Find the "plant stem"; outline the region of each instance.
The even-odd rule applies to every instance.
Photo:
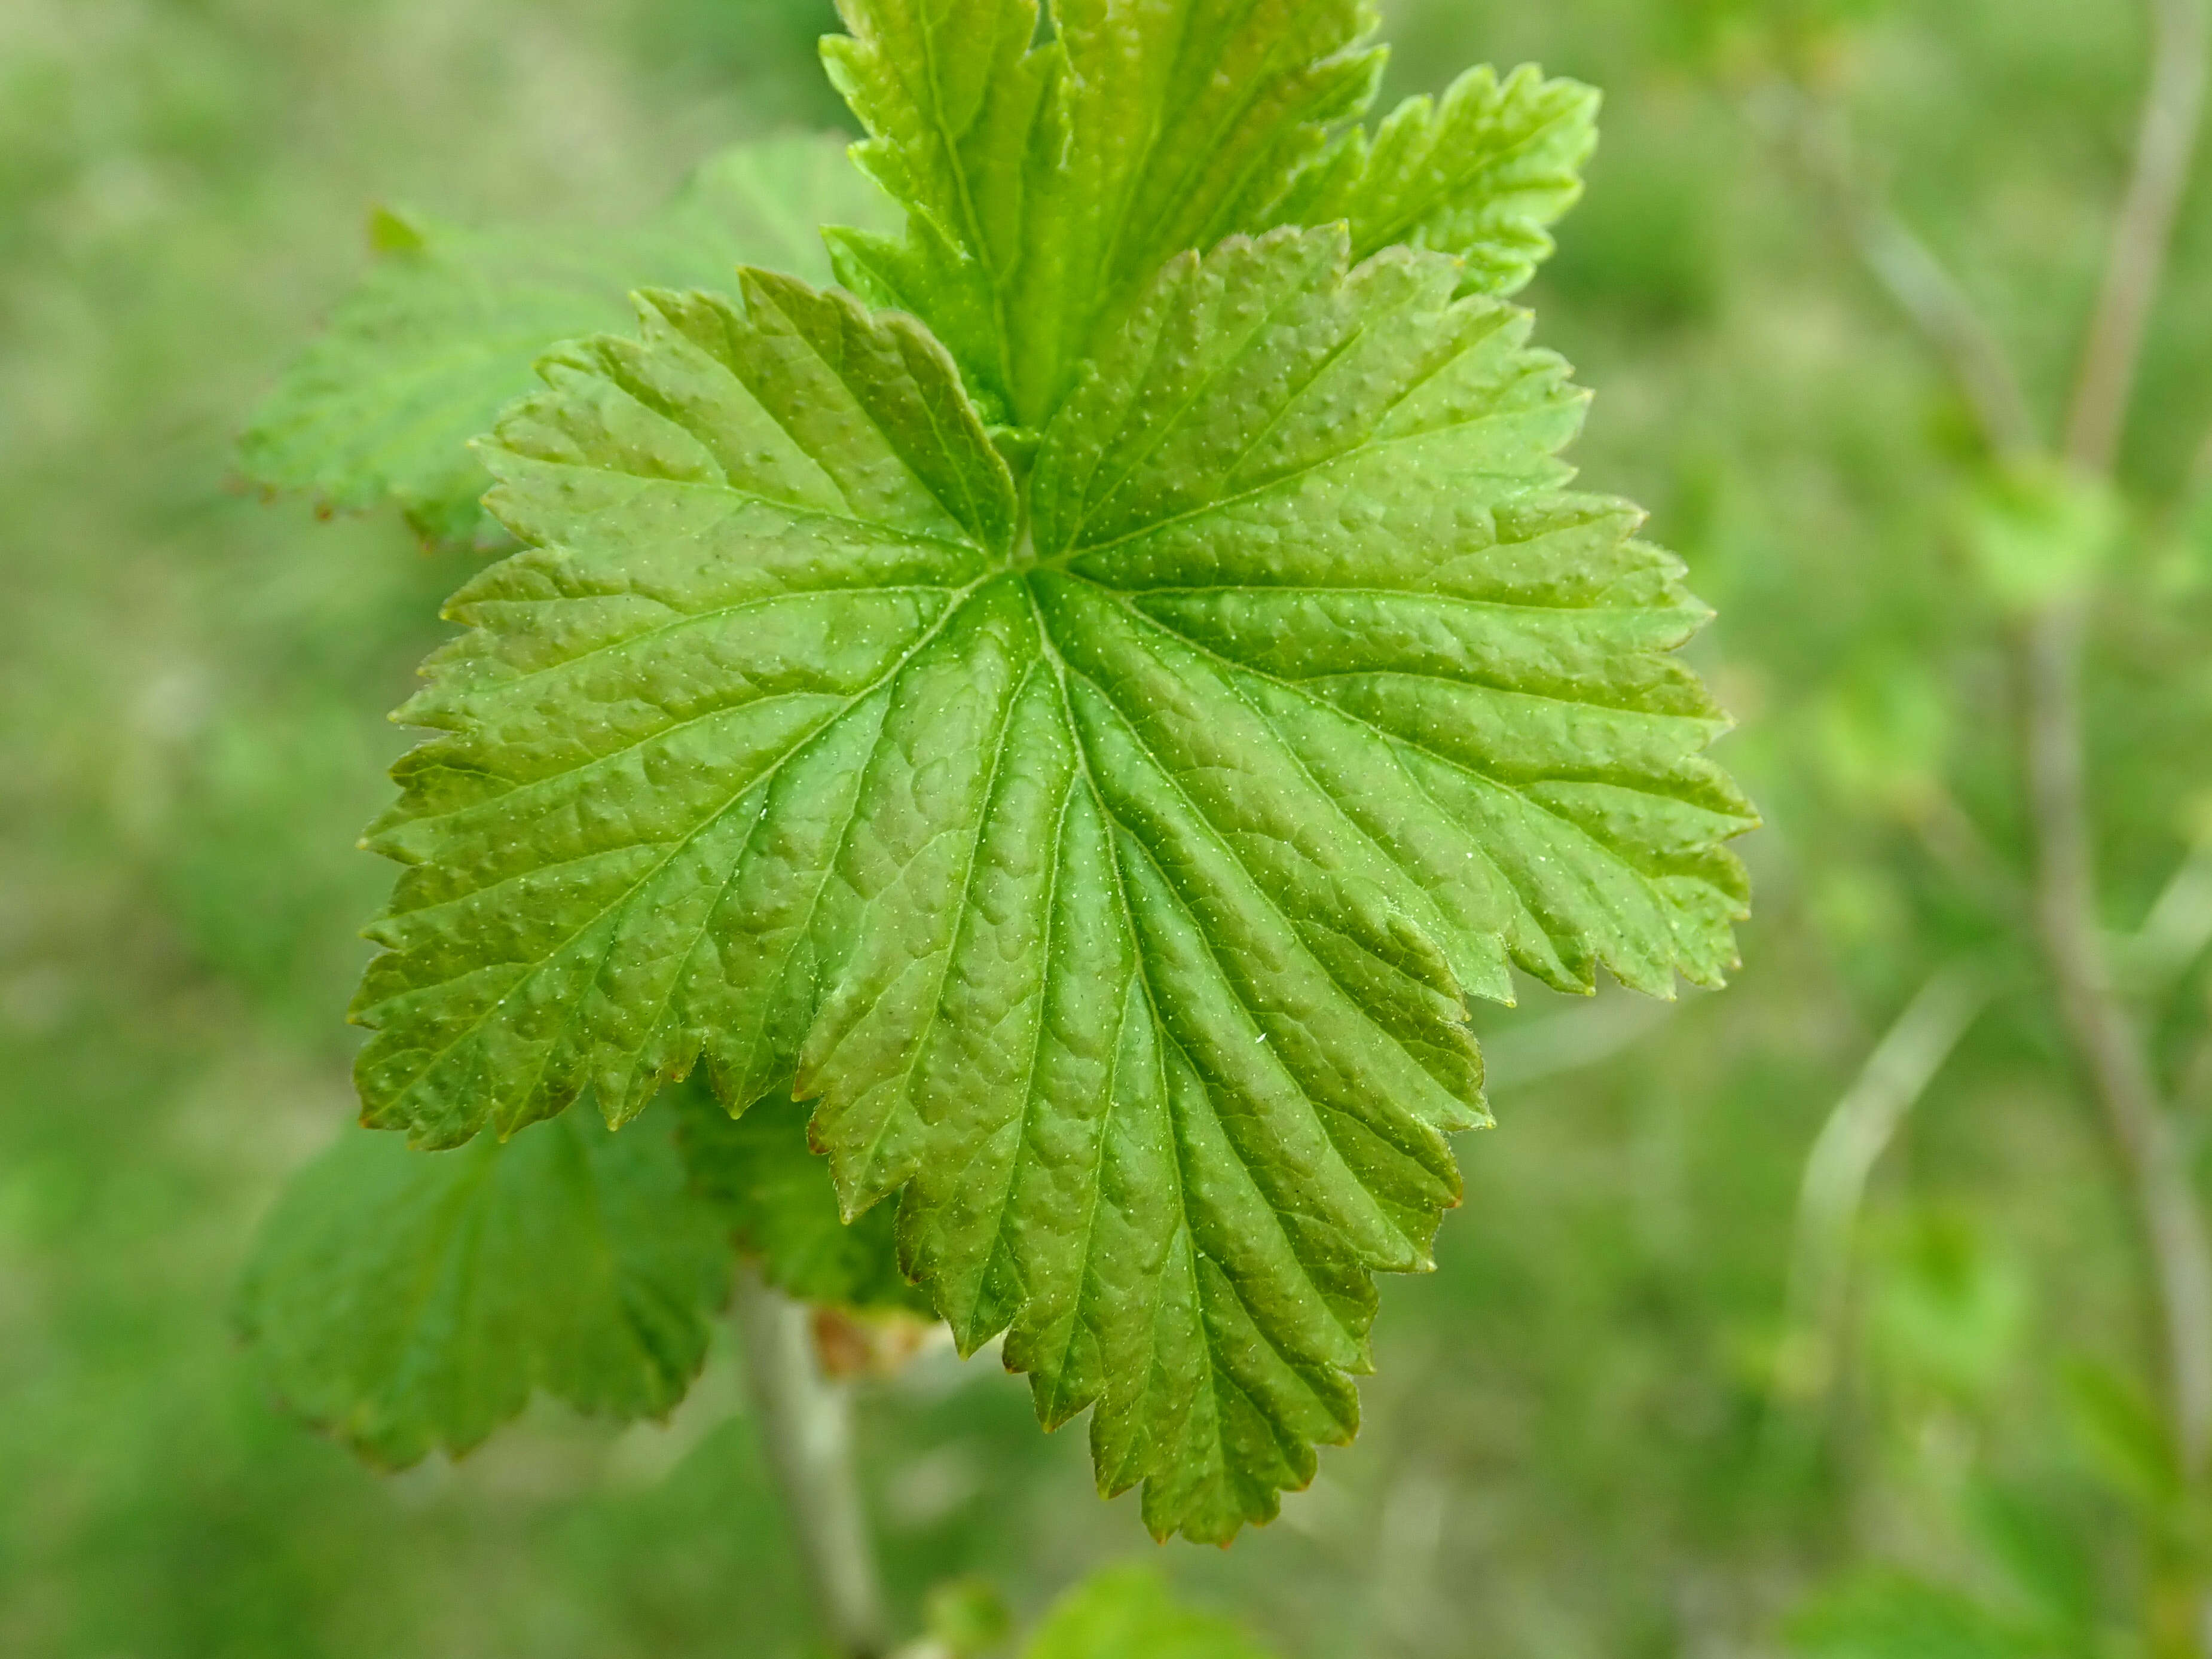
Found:
[[[750,1400],[763,1446],[786,1507],[825,1633],[839,1659],[881,1659],[890,1646],[878,1568],[854,1460],[848,1391],[823,1377],[814,1352],[807,1308],[767,1285],[755,1261],[739,1262],[735,1306]]]
[[[2086,782],[2080,680],[2087,601],[2074,595],[2029,618],[2016,647],[2034,864],[2033,899],[2038,943],[2056,988],[2067,1036],[2100,1104],[2124,1164],[2149,1253],[2159,1308],[2170,1419],[2176,1455],[2187,1476],[2200,1477],[2212,1452],[2212,1243],[2140,1034],[2113,982],[2103,939]],[[2204,112],[2209,0],[2152,0],[2151,71],[2134,160],[2064,429],[2064,459],[2086,477],[2109,478],[2117,459],[2148,322]],[[2016,374],[1970,301],[1943,265],[1856,177],[1841,114],[1792,88],[1784,89],[1795,147],[1832,188],[1862,260],[1951,371],[1997,457],[2026,458],[2039,448]]]
[[[2140,120],[2134,168],[2114,232],[2099,301],[2087,337],[2066,428],[2065,454],[2075,465],[2094,475],[2109,474],[2118,453],[2151,308],[2166,261],[2173,223],[2185,188],[2203,118],[2207,78],[2208,9],[2204,0],[2152,0],[2151,82]]]
[[[1990,999],[1990,987],[1978,969],[1955,963],[1932,976],[1882,1037],[1825,1123],[1807,1162],[1801,1186],[1790,1278],[1790,1330],[1802,1347],[1800,1366],[1788,1381],[1815,1398],[1829,1394],[1844,1342],[1851,1242],[1869,1177],[1908,1115]]]
[[[2177,1457],[2187,1476],[2201,1475],[2212,1440],[2212,1255],[2201,1209],[2160,1097],[2141,1036],[2113,985],[2100,925],[2084,782],[2079,688],[2082,608],[2074,603],[2054,606],[2033,620],[2021,643],[2027,762],[2036,852],[2035,902],[2039,936],[2069,1037],[2102,1108],[2130,1175],[2159,1296],[2169,1408]]]
[[[1839,104],[1785,81],[1769,89],[1777,126],[1788,150],[1831,198],[1843,229],[1866,270],[1943,362],[1994,453],[2007,457],[2031,454],[2041,446],[2033,416],[2011,362],[1966,293],[1940,259],[1862,177],[1854,155],[1848,118]]]
[[[2069,596],[2030,618],[2019,646],[2039,935],[2067,1030],[2128,1167],[2158,1291],[2174,1452],[2188,1478],[2201,1477],[2212,1446],[2212,1254],[2201,1205],[2179,1150],[2141,1035],[2114,984],[2103,936],[2086,785],[2080,683],[2087,601]],[[2207,0],[2152,0],[2152,65],[2133,170],[2112,238],[2106,271],[2065,426],[2065,459],[2086,477],[2109,477],[2116,462],[2148,321],[2203,115],[2206,82]]]

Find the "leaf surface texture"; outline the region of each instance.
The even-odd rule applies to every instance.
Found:
[[[400,764],[403,798],[374,836],[404,873],[356,1009],[376,1031],[359,1068],[368,1119],[441,1146],[556,1115],[588,1089],[617,1122],[701,1060],[732,1109],[774,1094],[805,1099],[848,1218],[896,1194],[900,1254],[968,1352],[1001,1333],[1048,1425],[1087,1409],[1101,1487],[1138,1485],[1153,1530],[1223,1540],[1312,1477],[1316,1447],[1352,1436],[1379,1271],[1419,1271],[1460,1181],[1446,1136],[1486,1121],[1464,999],[1510,995],[1510,969],[1583,989],[1599,964],[1644,990],[1721,978],[1745,887],[1723,843],[1753,817],[1704,749],[1725,721],[1674,652],[1705,617],[1627,506],[1565,490],[1583,398],[1510,307],[1462,291],[1459,258],[1397,247],[1356,266],[1340,228],[1279,231],[1171,259],[1105,335],[1018,479],[944,349],[914,320],[752,271],[738,300],[649,295],[641,335],[567,349],[499,428],[490,507],[526,549],[464,588],[452,614],[467,626],[404,714],[441,734]]]

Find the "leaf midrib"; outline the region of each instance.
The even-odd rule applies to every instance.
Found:
[[[1069,665],[1054,645],[1041,606],[1036,611],[1041,636],[1047,643],[1064,692],[1070,679],[1080,679],[1093,688],[1127,729],[1131,738],[1146,755],[1208,839],[1212,841],[1222,855],[1246,874],[1266,907],[1283,926],[1295,948],[1321,979],[1335,988],[1385,1042],[1399,1047],[1398,1039],[1369,1014],[1353,991],[1314,951],[1297,921],[1288,914],[1226,838],[1212,817],[1191,796],[1176,770],[1152,752],[1110,691],[1094,678]],[[1084,757],[1084,772],[1102,816],[1142,850],[1166,887],[1188,914],[1188,906],[1154,849],[1138,829],[1115,812],[1094,779],[1080,725],[1075,723],[1072,708],[1067,708],[1066,716],[1071,722],[1069,730],[1079,753]],[[1329,1126],[1341,1109],[1315,1097],[1278,1050],[1274,1057],[1312,1115],[1316,1126],[1349,1171],[1355,1166]],[[1190,921],[1229,988],[1231,998],[1264,1037],[1268,1029],[1240,987],[1237,977],[1223,959],[1218,944],[1200,920],[1193,915]],[[1170,1031],[1159,1018],[1153,1000],[1146,954],[1125,895],[1117,885],[1117,891],[1130,932],[1129,936],[1147,992],[1148,1005],[1153,1007],[1156,1032],[1164,1040],[1172,1040]],[[1385,1224],[1400,1236],[1416,1256],[1420,1253],[1417,1242],[1406,1239],[1395,1223],[1376,1200]],[[1304,1271],[1304,1260],[1297,1246],[1285,1237],[1285,1246]],[[1231,1138],[1231,1150],[1250,1176],[1250,1165]],[[1279,1224],[1280,1217],[1271,1199],[1267,1206]],[[1206,1073],[1187,1057],[1195,1074],[1203,1080]],[[1364,1191],[1368,1190],[1355,1171],[1351,1177]],[[1265,1194],[1264,1184],[1255,1179],[1255,1188]],[[1327,1300],[1318,1284],[1314,1284],[1316,1293]],[[1401,1149],[1411,1160],[1418,1162],[1410,1150]],[[1365,834],[1355,824],[1348,826],[1365,838]],[[1357,1334],[1347,1331],[1356,1343]]]

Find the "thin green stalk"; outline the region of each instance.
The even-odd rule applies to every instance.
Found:
[[[1832,1109],[1807,1160],[1798,1201],[1790,1276],[1788,1322],[1794,1360],[1781,1379],[1793,1391],[1817,1400],[1830,1395],[1844,1344],[1852,1240],[1869,1177],[1909,1115],[1990,999],[1990,987],[1980,969],[1955,963],[1932,976],[1875,1047],[1854,1081]]]
[[[823,1377],[814,1350],[807,1308],[767,1285],[756,1263],[747,1259],[738,1267],[736,1307],[750,1399],[761,1441],[789,1516],[793,1533],[830,1650],[842,1659],[882,1659],[890,1646],[875,1553],[860,1492],[854,1454],[848,1391]]]

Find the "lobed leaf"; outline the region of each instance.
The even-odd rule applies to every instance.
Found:
[[[404,1467],[438,1447],[459,1455],[520,1412],[539,1389],[583,1411],[629,1419],[665,1413],[678,1401],[704,1359],[708,1320],[727,1295],[729,1249],[715,1216],[690,1197],[664,1111],[618,1138],[586,1116],[570,1115],[503,1143],[488,1137],[458,1152],[412,1152],[398,1138],[351,1130],[293,1182],[264,1226],[242,1285],[238,1317],[276,1392],[295,1410],[382,1464]]]
[[[439,1146],[556,1114],[590,1088],[615,1121],[702,1060],[732,1109],[779,1091],[808,1100],[848,1218],[898,1192],[900,1253],[967,1352],[1000,1333],[1048,1425],[1088,1409],[1102,1488],[1143,1484],[1152,1528],[1224,1540],[1313,1475],[1316,1446],[1352,1437],[1378,1271],[1419,1271],[1460,1183],[1446,1136],[1486,1121],[1464,997],[1510,995],[1510,967],[1586,989],[1598,965],[1652,993],[1724,972],[1745,885],[1722,842],[1753,820],[1704,748],[1726,722],[1673,653],[1705,618],[1625,504],[1562,493],[1583,400],[1510,307],[1459,290],[1458,259],[1396,248],[1353,268],[1341,228],[1281,231],[1174,259],[1127,313],[1045,433],[1021,494],[945,356],[915,322],[751,272],[741,307],[702,296],[648,295],[642,337],[569,349],[500,428],[490,504],[528,550],[482,574],[453,608],[473,630],[441,654],[406,716],[443,732],[400,764],[403,799],[374,835],[404,874],[356,1008],[376,1031],[359,1069],[367,1118]]]
[[[1171,6],[1112,0],[1060,0],[1048,40],[1039,42],[1037,0],[839,0],[850,34],[823,41],[824,64],[870,136],[854,157],[909,213],[902,239],[865,229],[831,234],[840,279],[869,299],[920,316],[949,347],[989,420],[1036,430],[1048,420],[1101,331],[1170,256],[1271,222],[1267,211],[1324,144],[1328,125],[1358,114],[1372,97],[1382,54],[1362,44],[1375,21],[1366,0],[1190,0]]]
[[[549,364],[552,390],[510,410],[486,456],[501,481],[489,501],[531,550],[489,568],[458,594],[448,614],[477,628],[442,654],[403,718],[449,732],[400,762],[403,797],[370,840],[411,868],[370,937],[392,948],[366,975],[355,1017],[379,1030],[356,1064],[367,1121],[439,1146],[553,1115],[592,1084],[611,1122],[634,1115],[708,1043],[726,1097],[750,1099],[789,1069],[791,1042],[813,1015],[815,971],[851,924],[830,877],[870,753],[931,738],[915,729],[962,700],[960,659],[975,631],[969,598],[1010,537],[1012,487],[941,356],[911,322],[868,320],[854,305],[784,279],[748,273],[744,307],[705,296],[648,295],[643,340],[592,342]]]
[[[1502,295],[1518,291],[1554,249],[1547,229],[1576,204],[1582,192],[1581,168],[1595,148],[1599,94],[1589,87],[1565,79],[1547,80],[1534,66],[1522,65],[1501,83],[1486,64],[1462,74],[1438,102],[1424,96],[1407,100],[1384,121],[1373,138],[1354,128],[1300,177],[1271,215],[1275,225],[1348,223],[1356,259],[1398,244],[1453,253],[1467,262],[1462,290]]]
[[[469,447],[504,405],[532,388],[534,362],[559,341],[626,325],[629,290],[641,284],[726,286],[739,263],[767,264],[825,281],[830,269],[815,228],[824,217],[861,225],[890,222],[890,204],[844,161],[841,139],[809,135],[738,146],[702,165],[673,202],[648,224],[629,231],[562,235],[514,229],[474,232],[380,212],[372,228],[377,262],[332,316],[328,331],[293,363],[240,439],[240,462],[247,477],[271,490],[308,494],[330,510],[359,510],[392,500],[426,541],[495,545],[501,538],[477,504],[489,481]]]

